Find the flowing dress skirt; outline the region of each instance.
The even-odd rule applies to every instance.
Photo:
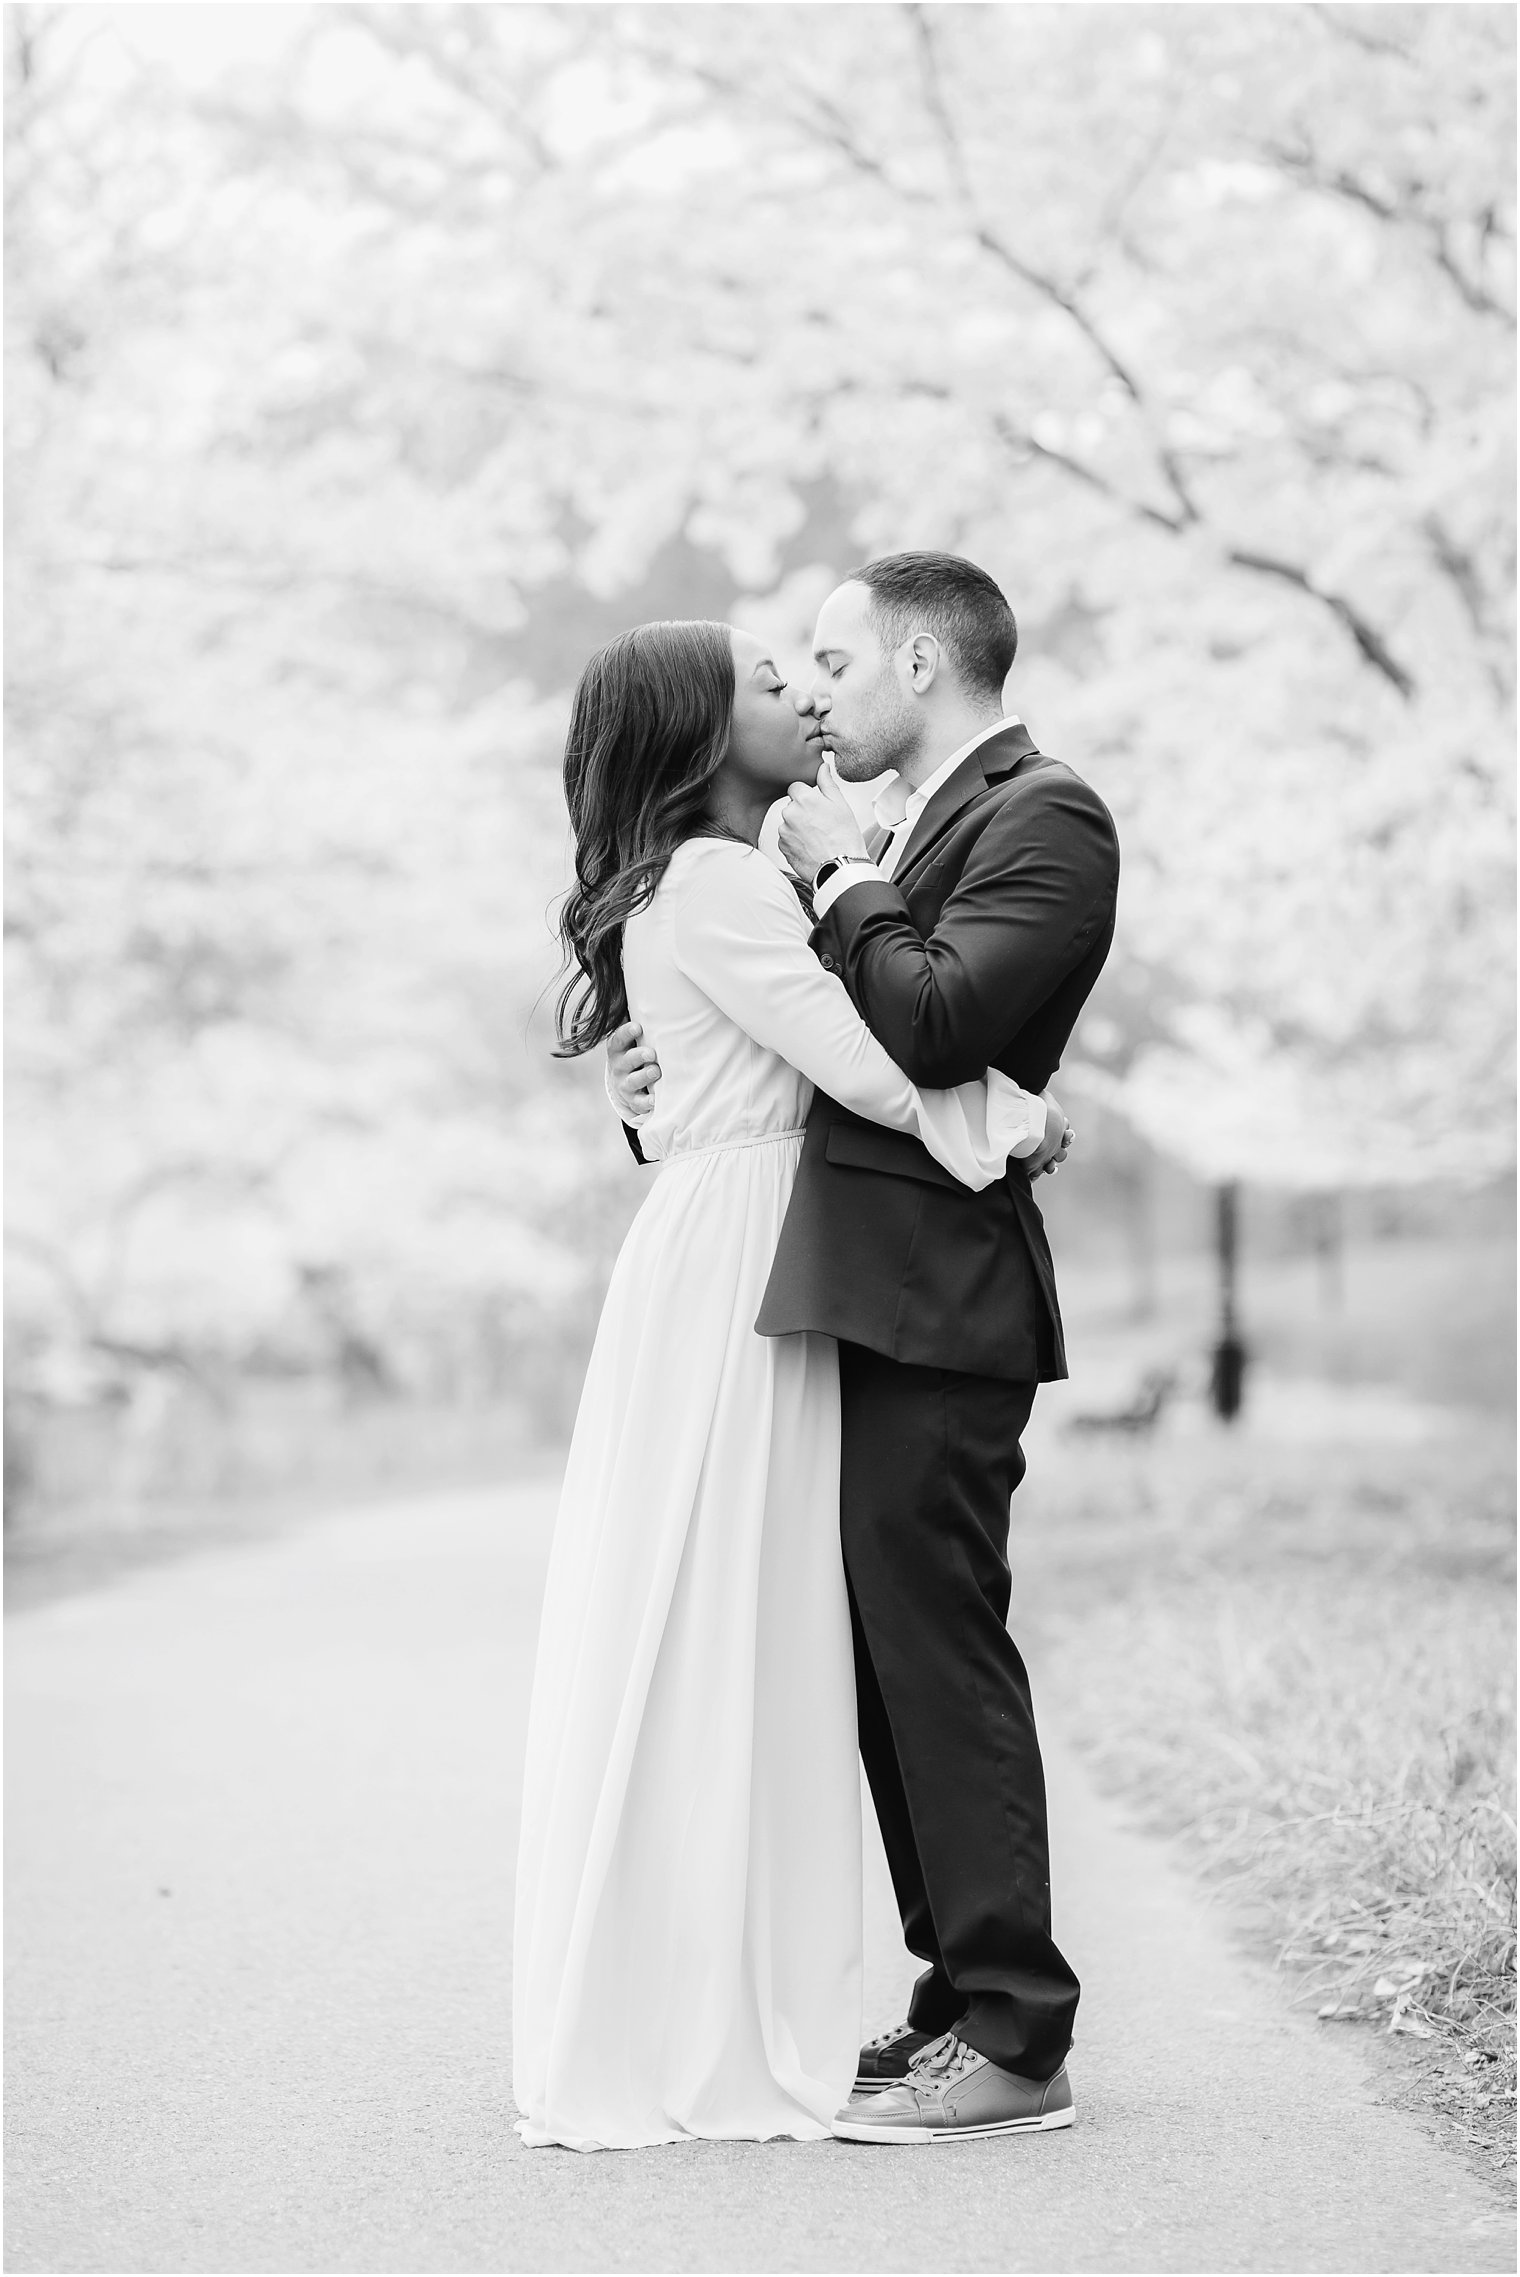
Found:
[[[763,1339],[753,1329],[801,1150],[792,1132],[675,1157],[634,1222],[612,1277],[578,1413],[549,1569],[530,1716],[514,1947],[514,2087],[527,2143],[626,2148],[698,2137],[821,2138],[851,2089],[861,2028],[859,1782],[850,1629],[838,1534],[839,1417],[836,1346],[821,1335]]]

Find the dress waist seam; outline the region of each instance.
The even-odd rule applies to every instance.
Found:
[[[661,1163],[685,1160],[728,1152],[779,1144],[802,1138],[805,1134],[803,1126],[794,1128],[716,1142],[707,1145],[678,1147],[655,1158]]]

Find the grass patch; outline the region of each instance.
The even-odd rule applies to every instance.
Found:
[[[1424,1441],[1297,1442],[1260,1427],[1228,1435],[1185,1415],[1180,1429],[1138,1447],[1045,1434],[1016,1507],[1016,1590],[1033,1615],[1062,1714],[1106,1785],[1131,1797],[1149,1823],[1180,1838],[1199,1870],[1230,1895],[1325,2024],[1369,2025],[1407,2048],[1427,2102],[1448,2109],[1468,2147],[1499,2156],[1510,2148],[1514,2099],[1515,1855],[1513,1673],[1513,1471],[1507,1447],[1481,1426]]]

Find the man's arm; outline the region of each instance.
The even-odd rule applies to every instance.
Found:
[[[821,918],[811,940],[824,964],[840,972],[865,1019],[898,1066],[920,1086],[952,1086],[979,1076],[1078,963],[1113,913],[1119,854],[1111,820],[1099,798],[1079,779],[1063,770],[1004,803],[984,828],[930,938],[920,937],[898,888],[888,880],[853,881]]]

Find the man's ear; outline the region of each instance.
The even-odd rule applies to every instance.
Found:
[[[919,633],[908,645],[909,680],[914,693],[922,695],[932,686],[937,676],[941,653],[940,644],[932,634]]]

